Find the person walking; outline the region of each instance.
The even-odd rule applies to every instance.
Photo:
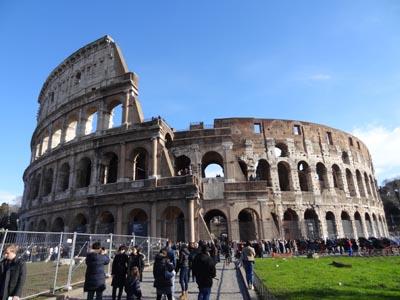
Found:
[[[103,292],[106,288],[105,284],[105,280],[104,265],[107,265],[110,261],[109,257],[107,256],[104,248],[102,248],[99,242],[93,243],[91,251],[87,254],[86,259],[86,263],[87,267],[85,275],[84,292],[87,292],[87,300],[93,300],[95,293],[96,295],[96,300],[102,300],[102,296]]]
[[[156,255],[153,267],[154,285],[155,288],[156,286],[157,300],[161,300],[162,295],[166,295],[168,300],[172,300],[172,283],[171,279],[174,275],[173,274],[175,273],[173,264],[169,260],[167,256],[167,249],[162,249],[159,254]]]
[[[207,245],[202,245],[200,253],[195,256],[193,263],[193,273],[195,276],[199,291],[198,300],[210,300],[211,288],[213,283],[213,279],[216,275],[215,261],[210,257],[209,253],[209,249]]]
[[[120,246],[117,253],[114,258],[112,265],[112,269],[111,273],[112,277],[112,284],[111,282],[112,290],[112,300],[116,300],[117,288],[118,290],[118,300],[122,300],[121,299],[126,281],[126,277],[128,269],[128,263],[129,259],[126,253],[127,247],[125,246]]]
[[[249,290],[250,289],[254,289],[253,282],[253,265],[255,261],[255,254],[256,254],[254,249],[251,245],[249,241],[247,241],[242,251],[242,261],[246,274],[246,278]]]
[[[184,243],[181,247],[179,254],[178,267],[179,265],[179,280],[181,287],[182,291],[180,299],[188,299],[188,291],[189,271],[189,254],[188,246]]]
[[[0,263],[0,300],[8,300],[10,297],[13,300],[18,300],[21,298],[22,292],[26,277],[26,267],[25,262],[20,259],[16,257],[17,251],[17,247],[12,244],[6,247],[3,255],[3,259]]]

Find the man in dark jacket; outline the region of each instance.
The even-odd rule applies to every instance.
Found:
[[[10,245],[5,248],[4,254],[4,258],[0,264],[0,300],[6,300],[10,297],[12,297],[12,300],[19,300],[22,294],[23,284],[24,286],[26,275],[26,266],[24,262],[16,257],[17,249],[16,245]]]
[[[126,253],[127,248],[125,247],[127,246],[120,246],[118,252],[114,258],[112,265],[112,273],[111,271],[112,279],[112,300],[116,300],[117,289],[119,289],[118,294],[118,300],[121,300],[123,289],[125,286],[128,269],[128,257]]]
[[[92,245],[92,251],[86,255],[86,263],[87,267],[85,275],[84,291],[88,293],[87,300],[92,300],[94,297],[95,292],[96,294],[96,300],[102,300],[102,293],[106,288],[105,284],[105,280],[104,265],[108,264],[110,260],[106,253],[105,249],[101,248],[100,243],[96,242]]]
[[[214,278],[216,275],[215,261],[210,257],[209,252],[209,248],[205,245],[201,245],[201,253],[197,255],[194,259],[193,264],[193,274],[195,275],[199,290],[198,300],[209,300],[210,298],[213,277]]]
[[[159,254],[156,255],[153,267],[154,285],[156,288],[157,296],[157,300],[161,300],[162,295],[166,295],[168,300],[172,300],[172,283],[171,278],[173,277],[174,269],[173,264],[169,260],[167,256],[167,249],[162,249]]]

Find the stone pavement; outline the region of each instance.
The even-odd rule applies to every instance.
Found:
[[[224,261],[222,261],[216,265],[217,271],[217,278],[213,284],[211,298],[213,300],[222,300],[257,299],[256,295],[254,291],[250,291],[250,298],[241,273],[236,271],[233,262],[229,266],[225,266]],[[143,282],[141,283],[141,287],[143,295],[143,300],[152,299],[156,299],[156,291],[153,285],[152,267],[148,267],[143,274]],[[86,293],[83,293],[83,288],[78,288],[67,293],[70,299],[86,299]],[[189,284],[189,299],[193,300],[197,299],[197,284],[190,279]],[[112,289],[110,285],[110,280],[107,281],[107,288],[102,299],[106,300],[111,299],[111,293]],[[181,289],[179,283],[179,276],[176,276],[175,281],[176,287],[175,298],[178,299],[181,293]],[[126,295],[124,292],[123,298],[124,300]]]

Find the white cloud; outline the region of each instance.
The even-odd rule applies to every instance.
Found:
[[[390,129],[380,125],[376,126],[369,126],[365,128],[357,128],[353,130],[353,134],[362,140],[366,144],[370,151],[375,168],[376,174],[379,178],[380,181],[400,175],[400,127]]]
[[[5,202],[6,203],[15,205],[19,205],[21,201],[22,197],[6,191],[0,191],[0,204]]]
[[[321,81],[330,80],[332,78],[331,75],[327,74],[319,73],[312,75],[308,78],[311,80],[316,81]]]

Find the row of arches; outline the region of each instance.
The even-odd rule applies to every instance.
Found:
[[[82,114],[74,113],[66,117],[65,124],[61,121],[55,122],[51,129],[49,134],[44,134],[42,137],[38,138],[38,142],[33,151],[33,161],[47,152],[65,142],[73,141],[78,136],[82,136],[91,134],[98,130],[102,130],[114,128],[120,126],[123,121],[123,108],[120,100],[114,99],[107,104],[105,109],[100,109],[96,106],[91,106],[84,110]]]

